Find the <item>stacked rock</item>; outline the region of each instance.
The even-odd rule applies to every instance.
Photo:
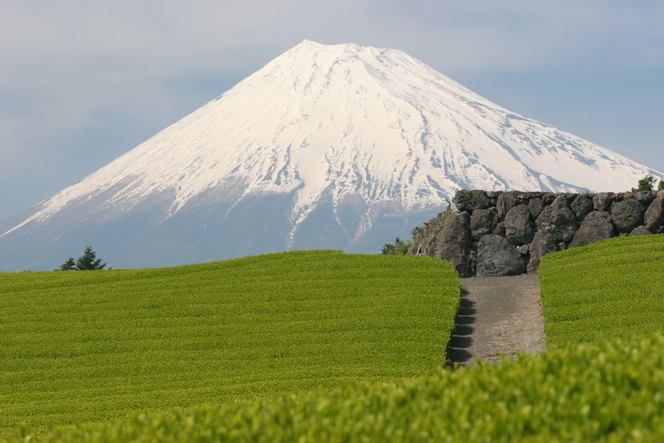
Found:
[[[414,240],[408,251],[409,255],[424,255],[444,259],[452,263],[461,277],[477,276],[499,276],[535,273],[542,257],[550,253],[571,247],[581,246],[619,235],[641,235],[664,233],[664,191],[654,192],[579,194],[567,193],[467,191],[457,191],[451,207],[428,222]]]

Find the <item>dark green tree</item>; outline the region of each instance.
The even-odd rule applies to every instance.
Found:
[[[75,263],[73,258],[71,257],[64,263],[60,266],[59,270],[66,271],[103,270],[107,263],[101,263],[101,259],[97,259],[96,255],[91,246],[87,246],[83,255],[79,257]]]
[[[77,270],[75,266],[75,263],[73,257],[70,257],[66,262],[62,264],[58,270],[63,271],[68,271]]]
[[[384,255],[405,255],[412,244],[413,241],[422,230],[424,228],[418,226],[411,231],[412,239],[408,241],[404,242],[398,236],[393,244],[384,244],[380,252]]]
[[[658,187],[658,191],[664,190],[664,179],[662,180],[660,180]]]
[[[646,176],[638,182],[638,188],[632,188],[630,192],[652,191],[654,190],[655,178],[652,176],[647,175],[649,176]]]
[[[77,260],[76,264],[76,268],[81,271],[86,270],[103,270],[107,263],[101,264],[101,259],[96,259],[96,253],[93,251],[91,246],[87,246],[85,250],[83,255]]]

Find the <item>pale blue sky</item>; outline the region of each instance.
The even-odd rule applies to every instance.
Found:
[[[87,176],[215,97],[305,38],[327,44],[348,43],[401,49],[498,104],[519,113],[556,126],[664,172],[664,2],[507,0],[499,1],[297,0],[281,1],[247,0],[57,1],[3,0],[0,4],[0,219],[7,218]]]

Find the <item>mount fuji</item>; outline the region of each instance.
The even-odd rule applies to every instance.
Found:
[[[114,268],[176,265],[293,249],[335,248],[353,252],[378,253],[382,244],[406,233],[443,209],[458,189],[513,190],[570,192],[627,190],[647,174],[664,179],[664,174],[549,125],[513,113],[485,99],[402,51],[353,45],[323,45],[305,40],[215,99],[86,178],[0,224],[0,270],[13,271],[24,269],[53,269],[89,244]]]

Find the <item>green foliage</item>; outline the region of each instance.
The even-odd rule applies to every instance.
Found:
[[[664,180],[660,180],[658,187],[658,191],[664,190]]]
[[[591,342],[608,337],[628,337],[638,333],[650,333],[664,330],[664,235],[651,235],[639,237],[619,237],[582,247],[569,249],[544,257],[538,269],[548,346],[561,346],[569,342]]]
[[[393,244],[386,244],[385,243],[380,252],[384,255],[405,255],[412,244],[412,242],[415,238],[421,231],[423,227],[415,227],[411,232],[412,238],[411,240],[404,242],[398,236]]]
[[[73,257],[70,257],[67,261],[60,266],[59,270],[62,271],[71,271],[78,270],[76,267]]]
[[[653,191],[655,182],[656,182],[655,178],[652,176],[645,176],[643,179],[639,180],[637,188],[633,188],[632,187],[631,192],[651,191]]]
[[[210,406],[159,414],[134,415],[130,418],[110,423],[84,425],[74,429],[60,429],[35,441],[46,442],[214,442],[218,441],[251,442],[472,442],[652,442],[664,440],[664,336],[656,335],[648,338],[603,342],[598,345],[570,345],[538,356],[518,355],[515,361],[504,359],[498,364],[481,364],[473,367],[439,371],[433,376],[384,383],[362,382],[333,391],[317,391],[301,394],[284,396],[269,402],[243,403],[218,407]]]
[[[411,241],[406,242],[402,241],[398,236],[393,244],[386,244],[383,246],[381,251],[383,255],[405,255],[409,248],[412,243]]]
[[[358,380],[388,381],[434,373],[446,360],[445,354],[460,296],[460,286],[454,267],[441,260],[406,256],[350,255],[335,251],[310,251],[275,254],[197,265],[157,269],[78,272],[9,273],[0,275],[0,436],[17,435],[21,421],[34,433],[50,427],[122,418],[135,411],[164,411],[207,404],[229,404],[242,400],[267,399],[283,394],[321,387],[339,387]]]
[[[74,260],[71,256],[66,262],[62,264],[58,270],[63,271],[103,270],[107,263],[101,264],[101,259],[97,259],[96,255],[91,246],[87,246],[82,256],[78,258],[78,259],[74,265]]]

